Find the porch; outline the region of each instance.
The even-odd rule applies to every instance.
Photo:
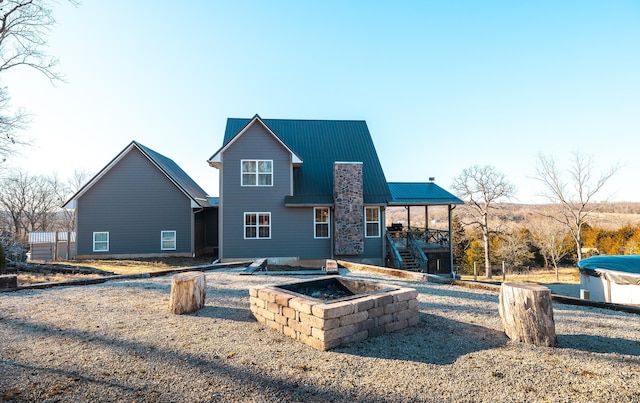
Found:
[[[457,204],[463,204],[463,201],[431,182],[425,183],[388,183],[393,198],[388,207],[404,207],[407,215],[399,222],[394,222],[387,226],[385,232],[386,248],[386,262],[387,266],[399,269],[448,276],[453,276],[452,232],[451,225],[452,212]],[[438,223],[440,228],[430,227],[430,209],[435,207],[444,208],[446,212],[446,217]],[[424,217],[416,225],[412,225],[412,208],[424,211]]]

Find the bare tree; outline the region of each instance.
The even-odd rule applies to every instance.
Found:
[[[80,170],[74,170],[72,177],[61,187],[58,199],[60,207],[64,203],[83,186],[87,183],[91,175],[88,171]],[[75,210],[71,209],[63,209],[63,222],[60,224],[63,230],[71,231],[75,230]]]
[[[34,231],[49,231],[59,228],[57,221],[61,210],[60,196],[63,186],[56,176],[34,176],[19,170],[0,181],[0,209],[6,212],[7,220],[14,238],[17,241],[24,242],[28,233]]]
[[[559,204],[560,209],[558,214],[546,214],[547,217],[561,223],[568,229],[571,236],[576,244],[577,256],[578,261],[582,260],[582,235],[583,227],[587,219],[592,212],[590,204],[593,202],[593,198],[599,193],[610,178],[619,170],[620,166],[615,165],[596,178],[593,172],[593,157],[575,152],[566,171],[560,168],[553,157],[540,154],[535,179],[543,184],[545,190],[542,196],[546,197],[551,203]]]
[[[1,0],[0,5],[0,75],[4,72],[19,67],[24,67],[36,70],[41,73],[53,83],[62,81],[62,77],[57,71],[58,60],[46,54],[47,41],[46,36],[55,23],[52,13],[52,8],[48,0]],[[9,94],[7,88],[0,86],[0,163],[17,152],[20,146],[26,145],[30,142],[19,134],[20,130],[29,124],[29,116],[24,109],[15,109],[11,107]],[[77,5],[77,1],[73,0],[70,2]]]
[[[529,248],[529,232],[525,230],[515,231],[511,230],[501,234],[496,249],[497,254],[509,267],[521,267],[530,263],[533,258],[533,254]]]
[[[8,177],[3,179],[1,184],[0,199],[0,206],[7,216],[7,223],[10,228],[14,238],[19,238],[25,235],[23,229],[23,224],[28,201],[28,188],[31,180],[30,176],[20,170]]]
[[[567,234],[567,230],[566,226],[556,220],[545,218],[550,215],[554,216],[555,214],[548,212],[544,213],[545,217],[530,224],[532,235],[539,249],[539,251],[545,262],[546,267],[552,266],[556,274],[556,280],[559,280],[559,270],[558,265],[561,260],[570,253],[569,249],[565,246],[565,238]]]
[[[489,218],[491,210],[495,208],[495,203],[511,198],[515,193],[515,186],[506,179],[505,175],[489,165],[481,167],[476,165],[463,170],[461,174],[455,178],[452,187],[459,197],[465,200],[472,213],[472,218],[470,222],[463,222],[464,225],[474,225],[481,231],[484,245],[485,267],[486,276],[491,279],[491,261],[490,238],[491,232],[489,224]]]

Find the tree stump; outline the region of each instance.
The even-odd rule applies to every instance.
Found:
[[[183,272],[173,276],[169,305],[169,312],[176,314],[182,314],[195,312],[203,307],[205,303],[206,289],[206,278],[203,272]]]
[[[502,284],[499,297],[499,311],[506,334],[511,340],[539,346],[553,346],[557,343],[550,288],[535,284],[506,282]]]

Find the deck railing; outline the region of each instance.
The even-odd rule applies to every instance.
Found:
[[[449,237],[449,230],[444,230],[414,227],[405,227],[393,226],[387,228],[387,234],[391,236],[394,239],[404,238],[407,239],[411,238],[419,242],[423,243],[422,247],[429,248],[440,247],[444,248],[449,247],[450,242]]]

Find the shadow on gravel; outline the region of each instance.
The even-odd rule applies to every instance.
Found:
[[[503,332],[472,324],[465,323],[434,315],[419,313],[420,320],[418,325],[393,333],[389,333],[335,349],[339,353],[378,358],[411,361],[430,364],[447,365],[452,363],[462,356],[472,353],[504,346],[509,340]]]
[[[622,338],[613,338],[594,335],[576,334],[558,334],[558,348],[563,348],[579,350],[587,352],[606,353],[629,355],[640,357],[640,341],[636,341]]]
[[[216,319],[222,319],[243,322],[257,322],[253,315],[249,309],[238,308],[219,306],[206,306],[191,315],[199,317],[204,317]]]
[[[272,374],[265,373],[253,365],[243,366],[229,355],[225,359],[216,355],[206,354],[193,354],[187,351],[161,348],[149,344],[113,338],[92,332],[70,329],[63,332],[47,324],[11,320],[3,322],[3,326],[10,327],[15,331],[40,337],[51,337],[82,344],[87,347],[86,351],[95,351],[102,359],[117,360],[121,363],[118,367],[123,373],[106,373],[99,366],[86,371],[81,360],[61,363],[58,368],[50,368],[46,364],[38,365],[25,364],[16,359],[0,358],[0,373],[12,374],[0,384],[0,402],[8,391],[4,388],[12,388],[11,394],[19,397],[19,401],[37,401],[48,395],[53,385],[48,381],[29,384],[15,381],[30,376],[47,373],[58,377],[53,382],[59,382],[61,378],[74,380],[65,390],[65,395],[70,395],[88,400],[117,401],[189,401],[189,396],[182,396],[180,391],[171,385],[158,382],[156,371],[152,370],[158,362],[162,362],[163,372],[177,378],[193,372],[196,378],[188,389],[202,386],[202,378],[208,380],[206,387],[198,390],[198,397],[203,401],[228,401],[228,396],[219,396],[218,391],[232,388],[239,401],[299,402],[314,401],[330,402],[362,400],[353,398],[353,391],[342,391],[306,383],[300,379],[291,379],[277,371]],[[373,396],[376,401],[396,401],[391,393],[390,396]]]

